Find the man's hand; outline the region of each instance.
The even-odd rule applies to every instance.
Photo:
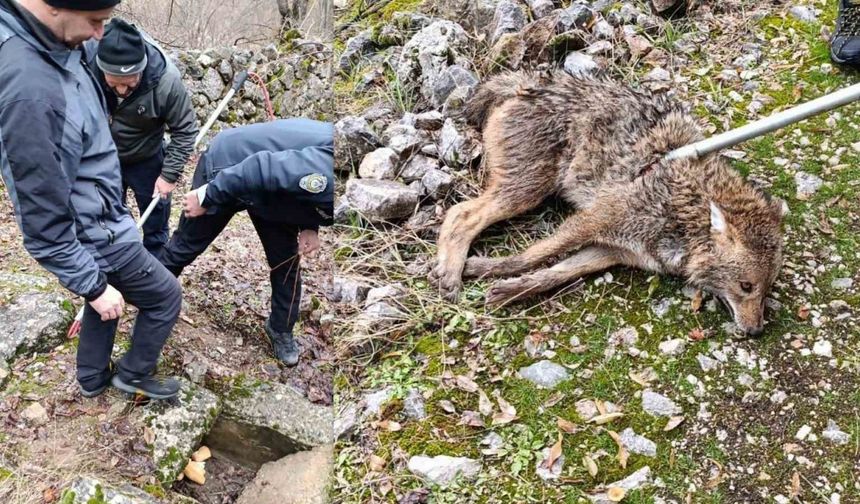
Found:
[[[111,286],[109,284],[103,294],[89,304],[99,313],[102,321],[107,321],[117,319],[122,315],[125,303],[121,293]]]
[[[206,214],[206,209],[199,204],[198,196],[196,191],[190,191],[185,195],[183,205],[184,215],[188,218],[194,218]]]
[[[318,233],[313,230],[302,230],[298,236],[298,250],[300,255],[311,255],[320,247]]]
[[[176,185],[175,183],[171,183],[159,176],[156,182],[153,194],[159,194],[162,199],[167,199],[170,194],[175,189]]]

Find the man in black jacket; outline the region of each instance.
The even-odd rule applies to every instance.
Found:
[[[110,125],[112,137],[116,143],[122,170],[123,193],[132,188],[139,210],[143,212],[157,193],[161,199],[143,227],[144,247],[156,256],[167,241],[169,234],[170,196],[193,150],[198,127],[191,99],[178,70],[163,51],[154,42],[145,39],[137,28],[115,17],[105,28],[105,35],[99,43],[94,65],[105,94],[111,118]],[[164,135],[167,130],[170,134],[170,143],[164,147]]]
[[[193,190],[186,195],[183,205],[184,214],[176,231],[162,251],[160,261],[176,276],[209,246],[237,212],[247,210],[264,248],[271,271],[270,276],[272,290],[271,313],[266,323],[266,332],[272,342],[276,357],[287,365],[297,365],[299,353],[292,334],[293,327],[298,317],[301,289],[298,255],[311,253],[319,247],[317,232],[320,225],[331,225],[333,214],[333,129],[331,124],[305,119],[286,119],[266,123],[244,126],[223,131],[214,138],[207,151],[199,160],[192,183]]]

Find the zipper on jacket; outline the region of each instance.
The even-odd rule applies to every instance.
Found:
[[[102,207],[102,214],[98,217],[97,221],[99,224],[108,235],[108,244],[111,245],[115,242],[115,234],[107,225],[104,217],[109,214],[109,207],[106,199],[99,188],[98,184],[94,184],[100,202]]]

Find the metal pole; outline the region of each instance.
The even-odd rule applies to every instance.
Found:
[[[666,155],[664,159],[669,160],[688,158],[697,158],[724,148],[733,146],[748,140],[782,128],[793,123],[801,121],[814,115],[834,109],[860,99],[860,84],[855,84],[778,113],[701,141],[673,150]]]

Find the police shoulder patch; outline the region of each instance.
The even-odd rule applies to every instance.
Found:
[[[306,191],[316,194],[324,191],[327,185],[327,181],[326,177],[318,173],[314,173],[302,177],[299,182],[299,186]]]

